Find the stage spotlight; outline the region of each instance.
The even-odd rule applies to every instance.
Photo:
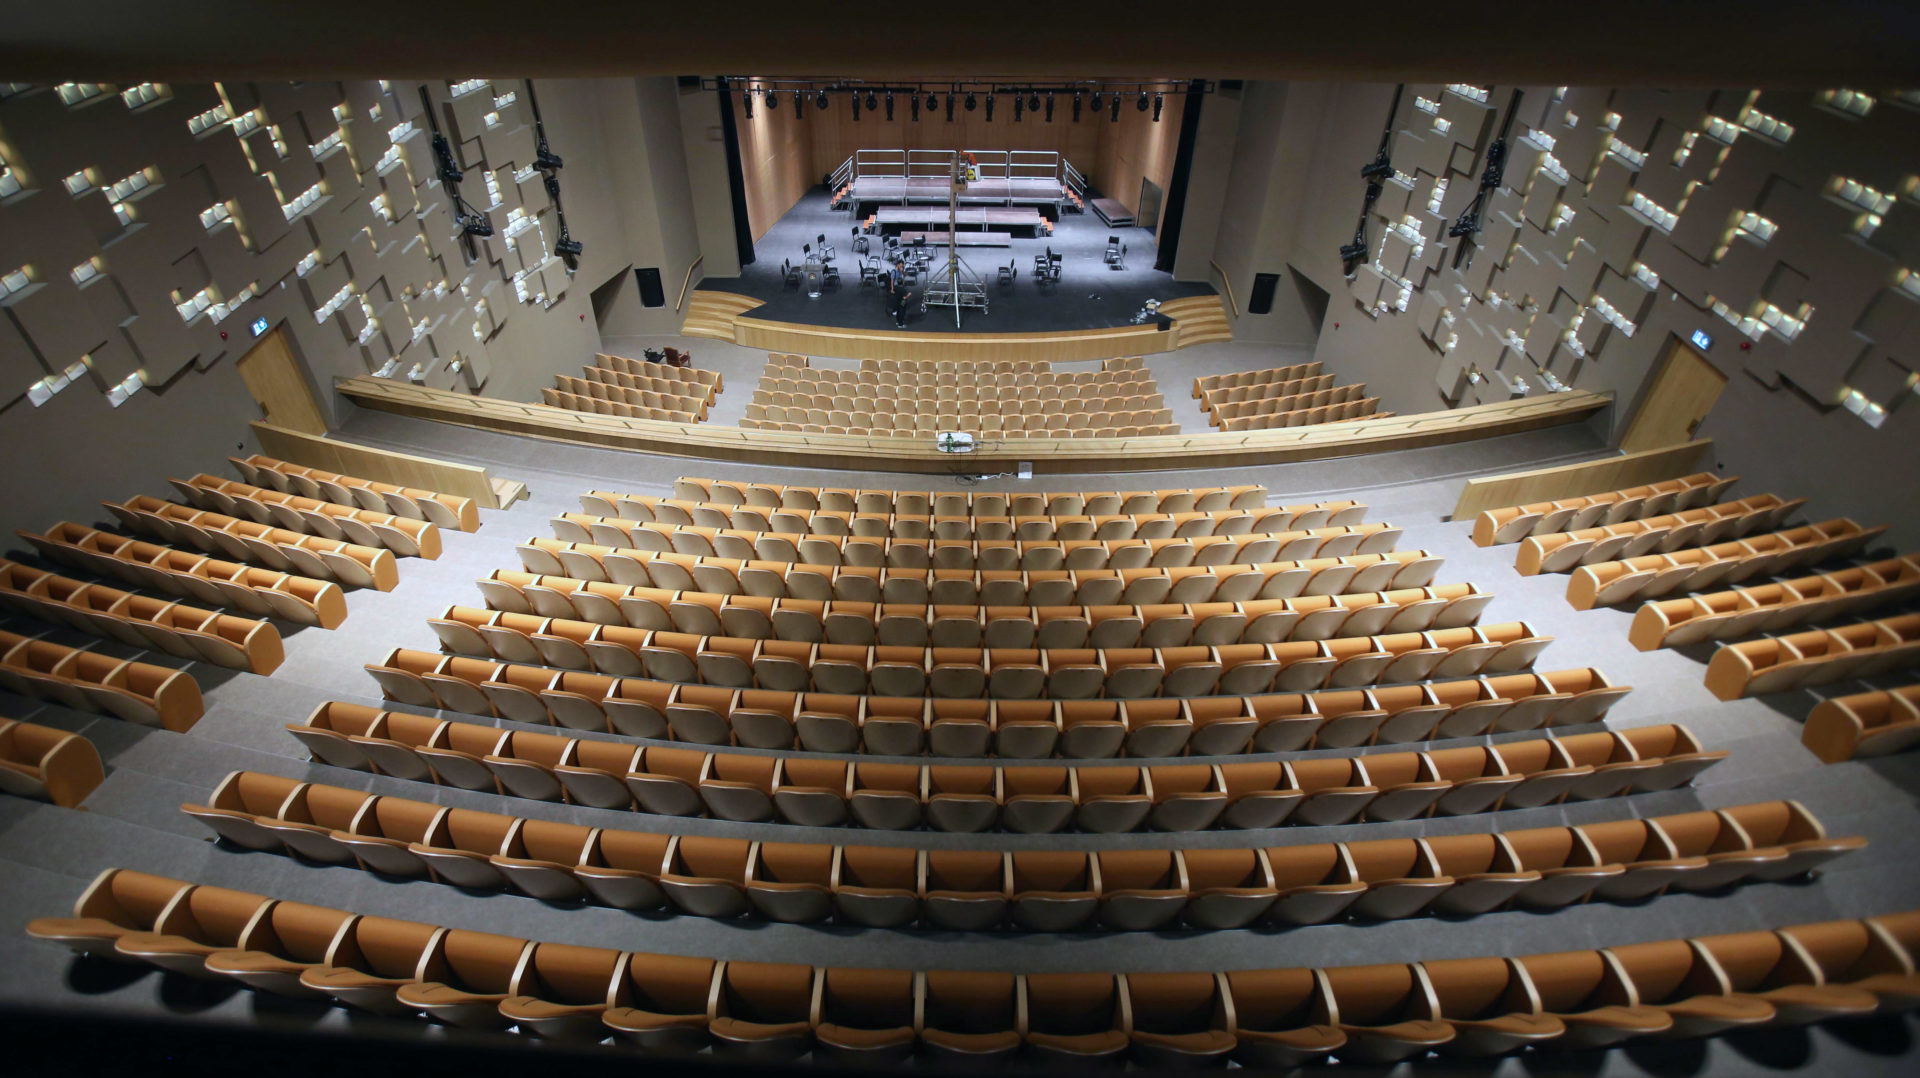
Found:
[[[1164,103],[1163,95],[1157,93],[1154,97],[1152,109],[1152,118],[1153,122],[1160,122]]]
[[[1076,123],[1080,122],[1083,104],[1083,95],[1077,91],[1073,96],[1072,105],[1072,121]]]
[[[852,119],[857,123],[860,117],[861,102],[857,93],[850,96],[851,111]]]
[[[977,101],[975,95],[969,91],[964,101],[964,106],[967,111],[971,112],[975,110],[977,105]],[[991,96],[989,96],[989,102],[991,102]]]
[[[1053,118],[1054,102],[1054,97],[1053,93],[1049,92],[1046,98],[1045,111],[1045,118],[1047,122],[1051,122]]]
[[[1030,93],[1027,103],[1027,107],[1031,110],[1038,111],[1041,107],[1041,98],[1037,91]]]
[[[919,95],[915,93],[909,95],[909,99],[911,118],[914,122],[918,122],[920,117],[920,109],[921,105]],[[933,107],[931,100],[931,95],[929,95],[929,110]]]
[[[1139,93],[1136,104],[1137,110],[1143,112],[1147,111],[1149,107],[1149,101],[1148,96],[1144,90]]]
[[[828,93],[823,89],[817,92],[815,100],[818,109],[825,110],[828,106],[829,102]]]
[[[1116,93],[1111,99],[1110,108],[1110,117],[1111,121],[1115,122],[1119,121],[1122,104],[1120,95]]]
[[[754,95],[752,91],[748,90],[742,97],[745,118],[749,120],[753,119],[753,107]]]
[[[925,107],[930,112],[936,110],[938,106],[936,94],[929,92],[926,98]]]
[[[890,91],[885,98],[885,116],[888,121],[893,121],[894,103],[894,96]]]
[[[955,96],[950,92],[947,96],[945,103],[946,122],[953,122],[955,113]]]
[[[1355,276],[1358,267],[1367,260],[1368,250],[1366,243],[1362,242],[1355,242],[1344,246],[1339,249],[1339,254],[1342,260],[1344,275],[1349,278]]]
[[[555,245],[554,255],[565,260],[577,260],[583,252],[584,248],[583,242],[573,239],[569,236],[558,240]]]
[[[991,92],[985,96],[984,107],[985,118],[987,122],[992,122],[995,101],[995,97]]]
[[[802,91],[796,89],[793,93],[794,111],[797,118],[803,118],[803,106],[804,100]]]
[[[1015,122],[1019,122],[1022,117],[1024,103],[1020,95],[1015,94],[1013,99],[1014,111],[1014,118]]]
[[[769,111],[776,109],[778,100],[776,92],[771,89],[766,89],[764,97],[766,106]]]
[[[875,110],[878,104],[876,96],[874,92],[869,90],[866,97],[866,106],[868,110]]]
[[[1093,93],[1091,100],[1091,108],[1094,113],[1099,113],[1103,108],[1103,98],[1101,92],[1097,90]]]

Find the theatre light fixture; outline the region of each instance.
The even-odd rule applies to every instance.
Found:
[[[1110,107],[1110,118],[1112,122],[1118,122],[1122,106],[1121,96],[1117,93],[1112,96]]]
[[[1050,123],[1053,119],[1054,103],[1054,94],[1050,91],[1046,97],[1045,110],[1045,120]]]
[[[828,107],[829,99],[826,91],[823,89],[818,91],[815,100],[818,109],[824,110]]]
[[[803,117],[803,92],[796,89],[793,93],[794,109],[796,118]]]
[[[954,120],[955,108],[955,96],[950,92],[947,96],[945,104],[946,118],[947,122],[951,122]]]
[[[1147,111],[1149,107],[1149,97],[1143,89],[1139,94],[1136,104],[1137,110],[1143,112]]]
[[[1164,103],[1164,96],[1160,94],[1156,94],[1153,99],[1152,112],[1152,118],[1153,122],[1160,122]]]
[[[970,112],[975,111],[977,104],[976,96],[970,91],[964,101],[964,106],[966,110]],[[989,96],[989,102],[991,102],[991,96]]]
[[[985,118],[988,122],[992,122],[995,99],[995,94],[989,93],[985,96],[984,103],[984,112]]]
[[[1040,94],[1036,91],[1030,93],[1027,104],[1029,109],[1037,111],[1041,106]]]
[[[1024,99],[1017,93],[1013,96],[1014,114],[1014,118],[1015,122],[1019,122],[1022,118]]]
[[[919,120],[921,103],[918,94],[914,93],[909,95],[909,99],[911,119],[916,122]],[[929,109],[933,108],[932,101],[932,95],[929,95]],[[891,103],[891,98],[889,98],[889,106]]]
[[[885,116],[888,121],[892,121],[894,116],[894,95],[890,90],[885,97]]]
[[[875,93],[870,89],[866,96],[866,108],[871,111],[877,109],[877,99]]]
[[[1103,107],[1103,98],[1101,92],[1097,90],[1093,92],[1091,99],[1091,108],[1096,113],[1100,112]]]
[[[774,90],[769,88],[765,92],[764,97],[767,109],[771,111],[777,108],[778,99],[777,94]]]
[[[850,96],[852,119],[856,122],[860,119],[861,103],[858,93]]]
[[[1083,96],[1080,92],[1075,92],[1072,102],[1072,121],[1076,123],[1080,122],[1083,104]]]
[[[745,118],[751,120],[753,117],[753,107],[754,95],[750,89],[742,95],[742,100]]]

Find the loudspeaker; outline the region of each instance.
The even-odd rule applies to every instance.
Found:
[[[1162,332],[1169,331],[1172,327],[1173,321],[1172,317],[1161,314],[1155,314],[1154,319],[1157,324],[1157,329]]]
[[[664,295],[661,275],[658,268],[650,267],[635,270],[638,285],[643,306],[647,308],[658,308],[664,306]]]
[[[1279,275],[1272,273],[1257,273],[1254,280],[1251,294],[1249,298],[1248,313],[1263,315],[1271,312]]]

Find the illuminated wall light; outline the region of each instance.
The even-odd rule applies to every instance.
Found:
[[[1553,151],[1557,145],[1557,139],[1551,134],[1543,130],[1531,130],[1527,137],[1549,152]]]
[[[514,173],[513,179],[516,184],[524,184],[528,182],[537,174],[537,170],[533,165],[529,164],[521,168]]]
[[[228,108],[224,103],[188,119],[187,124],[191,135],[198,136],[213,130],[230,121],[231,115]]]
[[[1449,134],[1453,123],[1449,120],[1436,116],[1433,121],[1432,128],[1434,132],[1443,135]]]
[[[201,211],[199,218],[204,228],[211,232],[221,224],[231,220],[231,207],[229,203],[223,202],[214,204]]]
[[[353,285],[351,281],[344,285],[319,308],[315,309],[314,313],[317,323],[324,323],[326,319],[338,312],[353,295]]]
[[[1842,88],[1821,91],[1816,97],[1816,103],[1843,112],[1863,118],[1868,115],[1876,102],[1872,96],[1856,90]]]
[[[178,290],[173,293],[173,298],[177,311],[184,322],[190,323],[201,314],[207,312],[216,302],[214,286],[208,285],[184,300],[180,298]]]
[[[491,85],[488,79],[477,78],[464,80],[450,85],[449,90],[450,97],[459,98]]]
[[[1617,132],[1623,120],[1622,116],[1616,112],[1607,112],[1603,118],[1602,125],[1608,130],[1612,132]]]
[[[1449,185],[1449,179],[1441,178],[1435,181],[1427,206],[1428,212],[1438,216],[1441,212],[1441,208]]]
[[[243,138],[260,129],[266,122],[266,116],[264,108],[258,108],[235,117],[230,123],[231,128],[236,137]]]
[[[1885,422],[1886,412],[1882,406],[1872,401],[1857,390],[1850,387],[1842,387],[1845,391],[1839,403],[1844,409],[1860,418],[1870,426],[1878,428]]]
[[[502,202],[501,193],[496,174],[491,170],[487,170],[484,174],[485,185],[489,196],[489,206],[499,206]]]
[[[376,174],[383,174],[401,161],[401,149],[398,145],[394,145],[384,152],[380,158],[376,160],[374,170]]]
[[[1579,114],[1569,111],[1565,113],[1564,122],[1568,128],[1578,127]]]
[[[1740,128],[1735,124],[1729,122],[1718,116],[1709,116],[1701,130],[1709,137],[1726,144],[1731,145],[1737,138],[1740,133]]]
[[[334,106],[331,111],[333,117],[338,124],[343,124],[350,121],[351,111],[346,103],[343,102]]]
[[[1430,115],[1435,115],[1439,112],[1439,107],[1438,103],[1417,94],[1414,103],[1416,108],[1421,111]]]
[[[1795,128],[1786,122],[1755,109],[1750,104],[1740,115],[1740,124],[1746,129],[1783,144],[1789,141],[1795,132]]]
[[[1636,191],[1632,195],[1630,207],[1663,232],[1671,232],[1677,223],[1677,214],[1669,211],[1643,194]]]
[[[1468,84],[1448,84],[1447,90],[1458,95],[1482,104],[1488,103],[1488,89]]]
[[[1751,338],[1757,339],[1764,333],[1764,328],[1757,317],[1743,316],[1722,301],[1709,297],[1711,309],[1735,328]]]
[[[151,166],[113,183],[105,192],[111,202],[124,202],[139,192],[149,187],[157,178],[157,170]]]
[[[1804,328],[1813,310],[1809,304],[1802,303],[1797,314],[1789,314],[1769,301],[1761,300],[1756,305],[1755,317],[1761,325],[1773,330],[1790,341],[1796,338]]]
[[[1553,218],[1547,230],[1549,234],[1557,233],[1560,228],[1569,223],[1575,218],[1576,212],[1572,207],[1563,202],[1556,205]]]
[[[1694,144],[1698,136],[1699,132],[1688,132],[1683,135],[1681,146],[1676,150],[1672,160],[1673,166],[1677,168],[1683,166],[1690,156]]]
[[[1630,268],[1630,276],[1649,290],[1656,290],[1660,282],[1658,275],[1648,266],[1643,262],[1636,261]]]
[[[320,259],[320,253],[317,249],[311,251],[296,264],[295,273],[297,277],[302,278],[318,266]]]
[[[1565,167],[1551,152],[1542,155],[1539,164],[1540,171],[1546,173],[1564,186],[1570,182],[1570,175]]]
[[[1590,308],[1604,320],[1628,337],[1632,336],[1637,331],[1637,326],[1618,310],[1603,296],[1597,294],[1591,299]]]
[[[136,371],[108,390],[107,399],[112,407],[118,407],[144,386],[144,371]]]
[[[513,104],[517,101],[517,92],[510,91],[502,95],[496,96],[493,101],[493,106],[496,111],[503,110]]]
[[[133,110],[169,98],[169,88],[163,83],[143,82],[122,92],[121,97],[127,108]]]
[[[1851,178],[1835,175],[1829,181],[1828,194],[1841,200],[1873,214],[1885,214],[1895,203],[1891,196]]]
[[[502,121],[497,111],[490,111],[483,116],[483,122],[485,127],[489,129],[500,127]]]
[[[1618,140],[1611,140],[1607,151],[1637,171],[1644,167],[1645,161],[1645,154]]]
[[[290,201],[282,204],[281,208],[286,219],[290,221],[302,213],[312,208],[326,193],[326,185],[324,179],[298,195]]]
[[[71,108],[102,96],[107,92],[106,84],[69,82],[56,85],[56,93],[63,104]]]
[[[411,137],[415,132],[416,128],[412,121],[405,121],[389,128],[387,134],[391,143],[397,144]]]
[[[35,281],[37,274],[33,266],[29,264],[0,276],[0,300],[17,295],[28,289]]]
[[[70,277],[76,286],[81,286],[98,277],[104,270],[104,259],[100,256],[94,256],[75,266],[70,272]]]
[[[317,161],[344,144],[344,129],[336,128],[333,132],[318,142],[309,145],[310,155]]]
[[[1920,273],[1910,268],[1901,268],[1896,275],[1895,288],[1910,296],[1920,299]]]
[[[377,215],[390,223],[396,219],[392,209],[388,193],[383,192],[369,202],[370,209]]]

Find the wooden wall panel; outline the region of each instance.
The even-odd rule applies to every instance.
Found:
[[[738,95],[733,98],[750,226],[754,241],[758,241],[822,176],[812,160],[812,123],[795,115],[791,95],[785,97],[772,109],[767,108],[763,99],[755,99],[752,118],[745,117]]]
[[[1710,458],[1711,440],[1699,440],[1606,458],[1601,460],[1472,479],[1468,480],[1452,513],[1453,520],[1467,519],[1485,510],[1610,491],[1675,478],[1695,472]]]
[[[1103,120],[1099,126],[1100,137],[1096,153],[1089,165],[1079,165],[1087,174],[1089,181],[1107,197],[1115,198],[1137,213],[1142,178],[1149,179],[1165,192],[1169,190],[1180,135],[1184,97],[1167,96],[1160,123],[1153,122],[1151,111],[1140,112],[1132,98],[1123,100],[1119,123]],[[1161,216],[1166,212],[1163,201]]]
[[[289,462],[366,479],[424,489],[473,499],[478,505],[490,508],[500,507],[493,481],[486,469],[421,456],[355,445],[258,422],[251,425],[265,455]],[[456,393],[441,393],[447,398],[472,402],[475,398]],[[373,379],[354,379],[358,382],[382,383]]]

